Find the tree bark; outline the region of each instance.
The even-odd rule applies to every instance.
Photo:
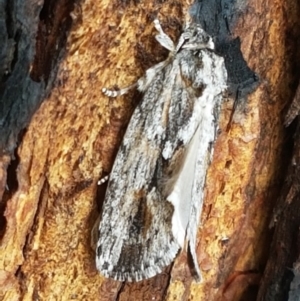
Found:
[[[197,253],[204,280],[199,284],[194,282],[189,269],[186,252],[182,251],[173,264],[160,275],[137,283],[122,283],[102,277],[96,270],[93,250],[90,246],[90,233],[99,213],[104,196],[105,187],[96,185],[99,179],[110,172],[115,155],[133,110],[140,97],[138,92],[110,100],[101,93],[102,87],[124,87],[133,83],[150,67],[166,58],[168,54],[155,40],[154,18],[158,16],[164,30],[176,41],[180,33],[191,3],[182,1],[87,1],[74,5],[69,2],[44,2],[44,10],[32,2],[36,16],[29,16],[28,26],[37,33],[37,42],[31,41],[35,46],[36,55],[30,57],[28,65],[36,66],[30,75],[34,82],[45,83],[33,108],[34,115],[13,130],[17,133],[27,124],[26,132],[20,137],[14,160],[12,155],[17,135],[9,140],[9,151],[4,151],[1,158],[0,195],[4,195],[1,207],[4,213],[0,254],[0,300],[215,300],[255,300],[268,257],[274,253],[274,246],[271,242],[273,231],[268,228],[282,184],[290,153],[286,142],[291,133],[284,130],[283,121],[287,106],[293,98],[297,83],[296,65],[298,57],[296,50],[299,37],[299,6],[296,0],[278,1],[216,2],[216,9],[224,18],[231,39],[239,37],[241,52],[250,69],[255,71],[260,79],[259,85],[253,93],[239,96],[240,84],[233,81],[237,92],[223,105],[220,123],[220,133],[215,145],[214,156],[207,177],[205,202],[198,233]],[[69,15],[74,21],[68,36],[65,53],[61,61],[57,51],[64,48],[60,35],[67,30],[58,21],[70,22]],[[52,77],[55,81],[50,95],[39,105],[50,86]],[[233,6],[234,15],[223,15],[226,5]],[[242,99],[233,114],[232,110],[235,98]],[[208,3],[204,1],[193,8],[202,9]],[[264,301],[266,292],[261,288],[259,298]],[[279,258],[275,264],[283,266]],[[240,74],[237,68],[232,74]],[[60,62],[57,72],[55,65]],[[7,139],[3,148],[7,149]]]
[[[300,227],[300,214],[299,191],[299,175],[300,133],[299,122],[295,121],[293,125],[295,129],[295,133],[293,137],[294,142],[292,154],[289,158],[289,164],[282,189],[276,203],[270,225],[275,228],[271,246],[271,250],[261,284],[258,296],[258,300],[269,300],[276,301],[284,300],[295,301],[299,300],[300,296],[299,277],[300,235],[299,231]],[[285,123],[286,127],[290,124],[299,113],[300,101],[300,85],[298,87],[295,97],[286,117]]]

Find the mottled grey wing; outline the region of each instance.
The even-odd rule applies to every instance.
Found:
[[[172,229],[175,238],[183,248],[185,240],[188,241],[192,257],[197,278],[201,281],[201,275],[196,254],[196,243],[198,223],[201,213],[203,204],[204,192],[207,171],[213,152],[213,145],[217,135],[220,107],[223,97],[222,93],[226,88],[227,75],[223,59],[211,51],[204,49],[197,53],[186,50],[181,52],[178,56],[180,63],[180,71],[182,79],[186,84],[185,91],[189,91],[189,100],[193,99],[193,110],[187,122],[181,126],[174,139],[169,139],[168,152],[164,149],[163,153],[166,157],[171,156],[175,159],[181,151],[180,146],[180,142],[187,146],[184,152],[184,160],[181,161],[180,170],[177,177],[173,177],[172,186],[172,190],[168,192],[167,200],[173,204],[174,210],[172,221]]]
[[[176,120],[169,121],[170,109],[174,105],[174,101],[180,101],[178,91],[180,83],[178,75],[178,65],[175,61],[157,75],[145,93],[142,102],[136,109],[132,117],[115,161],[110,177],[103,207],[102,219],[99,228],[99,238],[97,248],[96,266],[103,275],[120,280],[136,281],[151,277],[161,272],[163,268],[171,263],[179,250],[180,246],[174,238],[172,231],[172,218],[174,209],[172,204],[166,200],[164,186],[166,174],[166,167],[170,163],[162,155],[162,150],[170,135],[169,130],[175,131],[179,129]],[[185,114],[187,120],[192,110],[188,109]],[[185,111],[184,107],[179,111]],[[174,90],[177,94],[175,99]]]
[[[202,58],[211,55],[204,49],[197,53],[190,51],[181,51],[173,61],[157,74],[145,93],[142,101],[133,114],[113,167],[103,207],[103,214],[99,229],[96,263],[98,269],[103,275],[120,280],[136,281],[151,277],[161,272],[163,268],[171,263],[179,250],[184,244],[186,233],[192,246],[195,247],[195,235],[200,208],[194,208],[202,204],[203,190],[208,162],[210,156],[209,149],[215,138],[215,123],[208,126],[208,133],[200,128],[207,126],[206,122],[214,122],[214,110],[219,104],[220,89],[210,90],[216,74],[209,74],[209,79],[203,79],[203,71],[208,72],[207,68],[214,68],[211,61],[207,62]],[[198,274],[200,273],[194,249],[192,253]],[[201,163],[205,169],[199,173],[196,169],[201,168]],[[195,180],[195,173],[202,178]]]

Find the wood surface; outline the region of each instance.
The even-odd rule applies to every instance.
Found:
[[[291,156],[291,148],[287,141],[292,135],[284,126],[284,116],[295,93],[299,75],[297,71],[300,10],[298,1],[248,1],[236,9],[237,21],[232,31],[232,37],[240,37],[243,56],[250,68],[258,74],[261,83],[236,109],[228,127],[233,105],[232,99],[224,103],[220,123],[220,133],[215,145],[214,157],[207,178],[205,205],[199,228],[197,253],[204,280],[199,284],[192,279],[184,250],[177,258],[174,264],[157,277],[137,283],[122,283],[101,277],[95,267],[95,255],[90,245],[92,228],[99,214],[105,187],[97,187],[97,181],[110,172],[115,155],[133,110],[142,95],[134,92],[122,97],[110,99],[101,93],[102,87],[123,87],[133,83],[152,65],[166,58],[168,53],[155,40],[154,18],[158,17],[165,31],[175,40],[179,37],[191,1],[88,1],[64,6],[64,13],[51,18],[72,18],[73,24],[67,35],[66,48],[62,55],[56,57],[58,70],[48,75],[54,79],[53,86],[33,116],[15,148],[15,155],[4,152],[0,160],[0,195],[4,195],[1,207],[3,212],[0,254],[0,299],[5,301],[20,300],[204,300],[255,300],[260,286],[267,260],[272,255],[272,231],[269,227]],[[31,62],[36,66],[38,58],[43,59],[34,75],[44,81],[47,73],[42,67],[54,69],[53,65],[46,64],[42,38],[37,35],[36,55]],[[54,38],[60,31],[59,25],[53,33]],[[39,12],[34,1],[31,8]],[[261,290],[261,301],[266,296]]]

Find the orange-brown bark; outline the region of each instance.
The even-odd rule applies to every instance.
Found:
[[[95,268],[94,253],[90,246],[90,233],[98,214],[97,204],[104,200],[97,182],[100,177],[110,172],[115,154],[135,104],[140,97],[135,93],[111,100],[101,94],[101,88],[115,86],[123,87],[132,83],[149,67],[165,58],[167,53],[154,39],[155,32],[152,21],[157,14],[166,32],[176,39],[191,3],[169,0],[161,2],[142,1],[138,3],[110,1],[92,1],[86,0],[72,15],[75,22],[68,38],[67,51],[60,65],[56,83],[49,97],[45,100],[32,119],[18,149],[19,164],[16,173],[18,185],[16,190],[7,201],[5,210],[6,226],[1,242],[0,255],[0,300],[203,300],[239,300],[246,295],[251,296],[247,300],[253,300],[252,288],[258,286],[268,254],[270,241],[269,221],[279,188],[284,136],[282,120],[284,108],[293,96],[293,43],[286,43],[287,32],[296,26],[298,16],[296,8],[281,1],[247,1],[248,5],[239,18],[233,35],[240,36],[244,58],[261,79],[259,87],[234,114],[230,128],[228,123],[233,105],[232,101],[224,103],[222,110],[221,132],[216,142],[213,161],[208,174],[205,203],[198,235],[198,258],[204,279],[201,285],[193,282],[189,271],[185,252],[179,255],[173,266],[160,275],[146,281],[122,284],[100,276]],[[1,189],[5,189],[7,163],[9,159],[1,157]]]

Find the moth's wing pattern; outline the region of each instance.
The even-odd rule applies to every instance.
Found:
[[[173,158],[169,164],[175,165],[177,169],[172,168],[171,182],[168,186],[167,199],[174,205],[174,213],[172,219],[172,230],[175,237],[181,247],[183,247],[186,238],[188,240],[197,278],[201,280],[201,275],[196,254],[196,242],[198,222],[202,210],[205,184],[207,171],[213,152],[213,146],[218,128],[218,123],[220,107],[223,97],[222,93],[226,88],[227,74],[223,59],[211,51],[204,49],[197,52],[185,50],[181,51],[177,56],[180,68],[180,80],[182,84],[177,83],[176,87],[184,87],[179,99],[175,103],[191,110],[187,117],[187,110],[173,111],[169,121],[173,119],[174,122],[170,122],[169,135],[163,150],[164,159]],[[183,154],[184,159],[179,162],[174,161],[178,156]],[[179,123],[179,127],[174,126],[175,120]]]
[[[224,92],[227,88],[227,72],[225,66],[224,59],[213,52],[204,49],[203,54],[203,67],[200,76],[206,79],[206,88],[202,99],[206,99],[206,108],[200,123],[195,137],[198,141],[198,147],[193,148],[198,150],[197,153],[195,167],[195,172],[193,180],[193,187],[191,195],[191,212],[187,232],[187,237],[196,272],[199,278],[201,278],[200,270],[197,263],[196,248],[196,240],[197,236],[198,222],[202,212],[204,194],[204,190],[208,166],[212,158],[214,147],[213,145],[217,137],[217,133],[219,128],[219,117],[221,105],[224,98]]]
[[[111,173],[104,204],[102,218],[99,228],[99,238],[97,246],[96,266],[103,275],[122,281],[137,281],[154,276],[173,261],[179,249],[184,246],[184,240],[187,235],[198,276],[200,277],[195,251],[195,244],[198,218],[202,208],[203,191],[207,168],[211,155],[211,146],[214,141],[217,128],[215,119],[219,110],[222,91],[225,87],[226,75],[222,59],[210,51],[204,49],[199,51],[182,50],[162,69],[157,72],[147,87],[142,101],[135,110],[118,153]]]
[[[158,183],[162,177],[162,167],[161,146],[163,142],[165,133],[164,116],[166,108],[165,95],[168,91],[164,88],[170,78],[161,71],[153,80],[146,91],[142,101],[135,110],[130,122],[118,153],[111,173],[104,204],[102,218],[99,229],[99,238],[97,248],[96,266],[103,275],[119,280],[136,281],[151,277],[157,274],[172,261],[178,252],[179,246],[172,236],[171,225],[173,206],[164,200]],[[165,67],[170,71],[171,66]]]

